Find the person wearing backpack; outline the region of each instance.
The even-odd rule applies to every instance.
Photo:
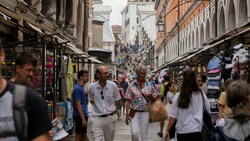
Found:
[[[33,78],[36,66],[37,66],[38,61],[32,53],[27,52],[23,52],[16,58],[15,65],[15,74],[10,80],[10,81],[15,83],[18,79],[22,78],[26,79],[31,82]]]
[[[0,140],[7,141],[26,141],[30,140],[35,141],[51,141],[48,133],[52,127],[46,108],[45,104],[39,95],[32,89],[17,85],[11,83],[4,79],[1,73],[0,74],[0,120]],[[5,54],[2,48],[0,48],[0,69],[5,60]]]

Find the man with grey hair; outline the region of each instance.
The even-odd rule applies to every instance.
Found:
[[[93,106],[92,113],[92,121],[91,119],[92,127],[92,136],[94,141],[113,141],[114,139],[115,124],[116,122],[115,114],[121,98],[117,85],[113,82],[109,80],[109,75],[108,68],[104,66],[99,66],[96,71],[96,75],[98,76],[99,80],[89,85],[89,99]]]

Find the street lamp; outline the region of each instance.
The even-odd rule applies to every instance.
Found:
[[[159,20],[161,21],[158,21],[158,26],[157,24],[158,28],[159,33],[160,32],[164,32],[164,28],[165,24],[164,24],[163,20]]]

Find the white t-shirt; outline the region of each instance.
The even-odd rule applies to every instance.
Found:
[[[193,92],[192,94],[191,101],[188,108],[186,109],[182,109],[178,107],[178,100],[180,93],[177,93],[174,98],[173,102],[172,107],[169,114],[170,116],[177,119],[176,128],[176,132],[179,134],[183,134],[197,132],[201,132],[202,128],[203,118],[203,105],[202,94],[201,96],[200,92]],[[205,101],[207,111],[210,112],[210,106],[207,98],[205,94],[203,94]]]
[[[172,103],[174,98],[174,94],[173,93],[168,91],[167,94],[167,100],[171,105]]]

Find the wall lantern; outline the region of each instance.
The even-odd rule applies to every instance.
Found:
[[[164,27],[165,25],[163,21],[161,20],[159,21],[158,22],[158,30],[159,32],[163,32],[164,31]]]

